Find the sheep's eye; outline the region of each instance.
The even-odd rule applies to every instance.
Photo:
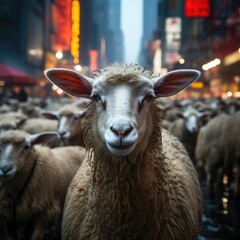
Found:
[[[145,100],[149,102],[153,101],[154,100],[156,96],[155,95],[151,93],[152,94],[148,94],[145,96]]]
[[[92,93],[90,97],[91,97],[93,101],[98,101],[102,98],[98,95],[100,94],[94,93]]]
[[[24,150],[28,150],[30,147],[29,143],[28,145],[27,143],[23,148]]]
[[[78,117],[77,116],[73,116],[72,118],[72,122],[76,122],[78,119]]]

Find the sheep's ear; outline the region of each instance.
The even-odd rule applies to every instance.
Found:
[[[25,118],[22,118],[16,119],[15,126],[16,124],[16,128],[20,128],[27,120],[27,118],[23,117]]]
[[[56,85],[68,94],[77,97],[81,97],[90,98],[91,91],[92,89],[93,79],[85,76],[73,70],[66,69],[60,68],[54,68],[43,71],[45,75],[49,81]]]
[[[184,118],[184,114],[180,111],[178,111],[174,114],[176,114],[176,117],[180,118]]]
[[[57,135],[57,132],[40,132],[42,133],[34,134],[33,134],[29,136],[30,144],[32,145],[45,143],[54,137],[58,136]]]
[[[152,79],[154,84],[154,90],[156,97],[167,97],[176,94],[190,85],[190,84],[198,79],[201,73],[197,70],[183,69],[179,70],[172,71],[162,76],[158,77]]]
[[[205,111],[203,112],[199,112],[198,115],[200,119],[205,119],[211,116],[212,114],[213,113],[209,111]]]
[[[57,112],[44,111],[40,114],[43,114],[41,115],[48,119],[58,120],[59,118],[59,116]]]

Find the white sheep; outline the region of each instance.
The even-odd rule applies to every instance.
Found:
[[[31,134],[34,134],[46,131],[57,131],[58,122],[56,120],[52,120],[43,118],[30,118],[26,115],[21,112],[10,112],[1,115],[0,124],[0,128],[1,130],[20,129],[25,131]]]
[[[58,122],[56,120],[52,120],[43,118],[29,118],[24,121],[18,127],[23,130],[31,134],[42,133],[40,132],[51,131],[57,131]]]
[[[9,107],[7,104],[4,104],[0,106],[0,114],[3,114],[8,112],[11,111],[10,105]]]
[[[63,106],[57,111],[44,111],[43,110],[42,115],[50,119],[54,119],[58,121],[58,136],[61,140],[64,145],[76,145],[83,146],[84,148],[85,144],[83,139],[82,120],[83,115],[84,117],[85,109],[86,106],[89,102],[89,100],[83,99],[78,99],[80,100],[74,102],[70,104],[67,104]]]
[[[190,106],[181,112],[176,113],[180,118],[177,119],[170,125],[169,130],[172,134],[176,136],[183,144],[186,148],[190,156],[190,157],[194,164],[195,164],[195,153],[194,155],[198,133],[203,124],[203,120],[208,117],[210,116],[211,112],[208,111],[200,112],[194,108]]]
[[[72,179],[79,167],[85,154],[85,149],[77,146],[73,147],[63,147],[52,149],[39,145],[48,139],[54,136],[56,133],[47,132],[39,134],[32,135],[20,130],[8,130],[3,133],[0,138],[0,147],[1,151],[0,166],[0,223],[5,231],[5,235],[6,239],[15,239],[14,236],[19,236],[19,230],[26,225],[33,224],[33,231],[31,239],[42,239],[46,230],[58,223],[61,217],[67,189]]]
[[[1,117],[0,124],[0,134],[4,131],[12,129],[12,130],[19,129],[23,130],[31,134],[34,134],[48,131],[52,131],[57,132],[58,121],[54,120],[47,119],[41,118],[29,118],[24,114],[21,112],[11,112],[7,114],[5,114]],[[54,135],[56,136],[52,138],[47,142],[44,144],[52,148],[60,146],[60,140],[59,140],[57,135]]]
[[[74,71],[65,69],[50,69],[45,72],[48,79],[69,94],[78,97],[86,97],[92,100],[85,117],[84,130],[84,136],[88,156],[79,169],[70,186],[67,194],[62,229],[63,239],[166,239],[197,239],[201,222],[202,200],[199,181],[193,165],[182,144],[167,131],[161,129],[161,111],[155,99],[175,94],[186,87],[199,77],[199,72],[195,70],[177,70],[160,77],[152,77],[150,73],[139,66],[114,64],[100,71],[91,78]]]
[[[28,117],[24,114],[21,112],[17,112],[11,111],[0,115],[0,132],[12,129],[17,129],[19,125],[21,125],[22,122],[26,121],[26,120]]]

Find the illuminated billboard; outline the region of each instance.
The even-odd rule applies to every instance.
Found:
[[[56,0],[51,6],[52,22],[51,31],[51,35],[52,49],[55,51],[66,51],[70,50],[71,40],[70,36],[71,34],[71,0]]]
[[[184,5],[184,15],[185,17],[194,18],[202,18],[209,17],[210,15],[210,0],[185,0]]]

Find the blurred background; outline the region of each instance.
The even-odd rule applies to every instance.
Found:
[[[34,117],[41,117],[44,110],[57,111],[66,104],[75,100],[47,80],[44,75],[44,70],[50,68],[63,68],[74,69],[86,75],[91,75],[92,71],[103,68],[114,62],[139,64],[157,74],[162,74],[175,69],[193,68],[202,71],[201,77],[189,87],[175,96],[159,103],[164,111],[163,126],[174,133],[174,123],[178,121],[177,116],[182,118],[182,125],[189,138],[182,138],[176,134],[186,145],[191,143],[192,159],[196,167],[200,167],[200,177],[204,200],[202,224],[202,228],[199,240],[234,240],[240,239],[240,207],[239,203],[240,195],[240,134],[239,130],[240,110],[240,0],[234,0],[0,0],[0,117],[1,123],[6,112],[21,111],[28,116],[23,119]],[[199,162],[194,152],[200,144],[198,133],[204,126],[208,127],[208,132],[213,132],[211,136],[207,136],[202,142],[206,154],[203,158],[204,162]],[[214,197],[211,193],[213,186],[206,186],[206,177],[207,173],[212,178],[218,178],[214,184]],[[216,149],[217,154],[214,164],[207,162],[210,151]],[[222,159],[224,155],[229,162],[228,174],[222,175],[221,171],[225,167]],[[192,122],[194,117],[196,125],[188,130],[188,121]],[[231,185],[235,186],[236,196],[232,193]],[[223,119],[223,124],[216,125],[218,119]],[[78,112],[74,113],[70,117],[75,120]],[[225,155],[221,150],[227,144]],[[48,239],[60,239],[51,235]],[[73,127],[73,120],[69,121]],[[205,172],[202,177],[201,172]]]
[[[55,67],[61,67],[74,69],[88,75],[93,70],[101,68],[115,61],[126,63],[137,63],[149,69],[153,69],[154,73],[164,73],[170,70],[184,68],[192,68],[199,69],[202,73],[201,78],[185,91],[178,95],[179,99],[191,97],[201,98],[222,97],[240,97],[240,1],[236,0],[127,0],[41,0],[2,0],[0,6],[0,88],[2,93],[9,88],[14,88],[18,92],[20,86],[24,86],[30,95],[44,97],[50,94],[57,96],[63,94],[60,90],[52,87],[43,74],[44,69]]]

